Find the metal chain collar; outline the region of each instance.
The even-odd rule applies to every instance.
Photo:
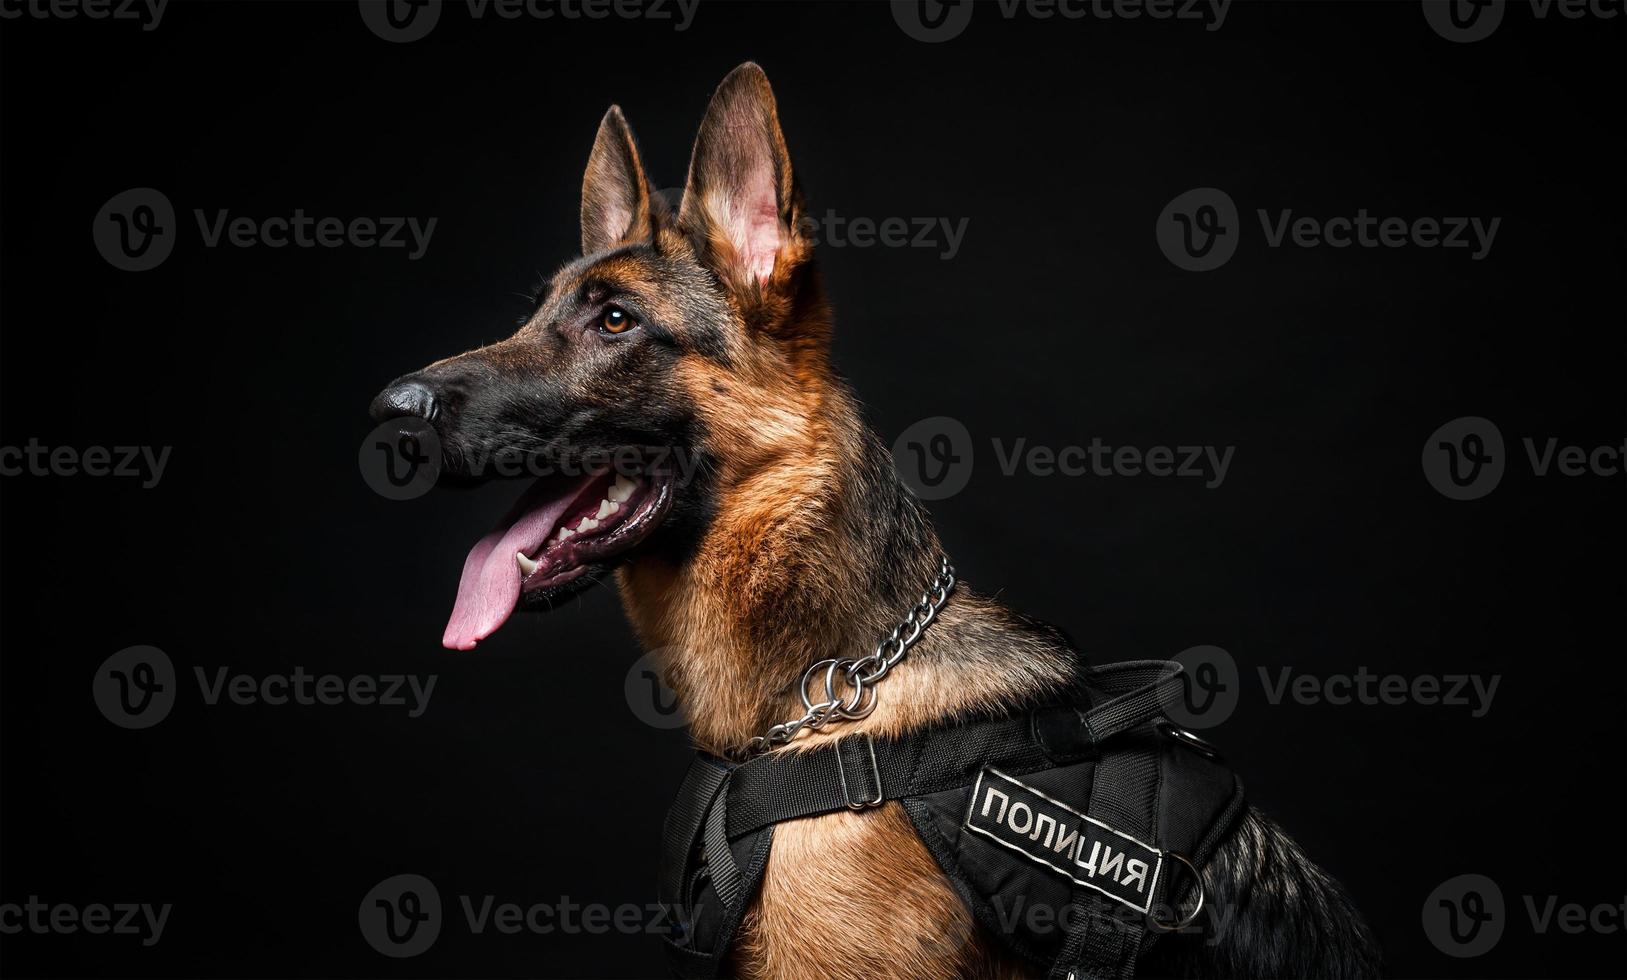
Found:
[[[754,753],[788,742],[803,730],[819,730],[834,721],[859,719],[868,716],[876,707],[878,696],[875,686],[904,656],[919,639],[947,601],[958,579],[946,556],[940,556],[939,570],[927,590],[901,622],[879,642],[871,654],[861,658],[827,658],[813,664],[803,673],[800,693],[805,712],[800,718],[775,725],[746,744],[743,752]],[[817,701],[810,693],[809,683],[823,670],[822,699]],[[838,696],[836,689],[838,675],[851,693],[846,697]]]

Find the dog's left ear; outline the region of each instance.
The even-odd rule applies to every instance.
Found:
[[[612,105],[601,122],[584,178],[581,208],[582,252],[587,255],[623,244],[649,241],[655,231],[649,187],[632,132],[619,107]]]
[[[699,244],[705,261],[735,292],[742,295],[789,294],[795,272],[809,257],[812,244],[802,227],[803,209],[769,81],[760,67],[750,62],[738,66],[725,78],[711,99],[696,140],[678,222]]]

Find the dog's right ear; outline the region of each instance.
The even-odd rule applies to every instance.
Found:
[[[650,190],[631,130],[618,106],[611,106],[601,122],[584,178],[581,208],[582,251],[585,256],[620,245],[650,240],[654,232]]]

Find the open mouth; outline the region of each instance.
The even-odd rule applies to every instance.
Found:
[[[633,547],[658,525],[672,501],[671,480],[653,475],[608,471],[581,477],[543,477],[522,495],[498,526],[474,545],[465,561],[455,604],[442,641],[446,649],[469,650],[498,629],[527,598],[542,598],[586,574],[592,566]]]

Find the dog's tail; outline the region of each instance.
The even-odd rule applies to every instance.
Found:
[[[1343,887],[1307,857],[1297,844],[1270,819],[1250,806],[1230,838],[1217,849],[1204,871],[1205,905],[1196,930],[1162,937],[1141,964],[1147,976],[1190,977],[1249,977],[1362,978],[1381,976],[1382,960],[1378,943]]]

